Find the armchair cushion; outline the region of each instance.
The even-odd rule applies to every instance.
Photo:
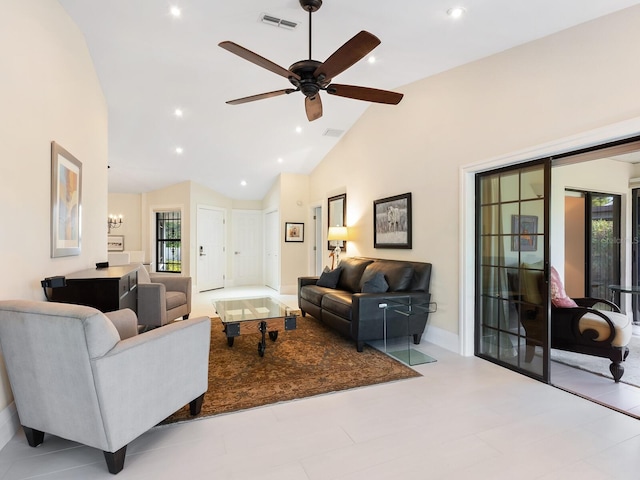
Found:
[[[631,339],[632,331],[631,321],[627,315],[622,313],[610,311],[599,311],[612,321],[615,329],[615,336],[611,342],[611,346],[616,347],[623,347],[628,345]],[[604,341],[610,336],[610,326],[605,320],[596,313],[588,312],[581,317],[578,324],[581,333],[584,333],[588,329],[596,331],[599,335],[593,340],[600,341]]]

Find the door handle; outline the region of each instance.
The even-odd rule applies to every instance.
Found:
[[[241,253],[239,251],[235,251],[234,254],[237,255]]]

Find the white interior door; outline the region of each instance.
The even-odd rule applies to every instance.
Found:
[[[279,291],[279,246],[280,242],[279,227],[279,211],[270,212],[265,215],[265,285]]]
[[[240,286],[245,285],[263,285],[263,223],[262,212],[258,211],[238,210],[233,210],[232,235],[233,266],[234,280],[234,285]]]
[[[200,292],[224,287],[225,261],[225,248],[224,244],[225,230],[224,212],[220,210],[204,207],[198,207],[197,214],[197,290]]]

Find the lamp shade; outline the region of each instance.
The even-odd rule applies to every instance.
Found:
[[[335,227],[329,227],[328,234],[328,238],[327,236],[328,241],[344,241],[348,240],[348,231],[347,227],[343,226],[337,226]]]

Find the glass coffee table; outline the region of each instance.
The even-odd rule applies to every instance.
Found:
[[[264,356],[267,332],[271,341],[276,341],[279,330],[292,330],[296,328],[297,311],[271,297],[255,297],[253,298],[241,298],[213,300],[213,305],[223,324],[229,347],[233,346],[235,337],[246,334],[261,333],[261,339],[258,345],[258,352],[260,356]]]

